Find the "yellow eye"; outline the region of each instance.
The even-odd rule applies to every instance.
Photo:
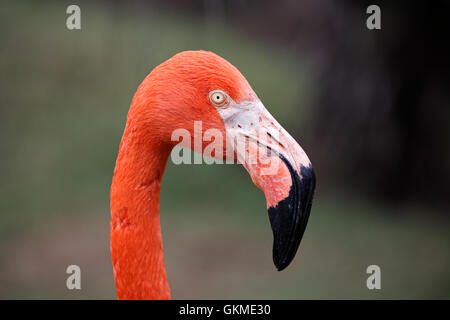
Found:
[[[209,97],[212,103],[216,105],[221,105],[225,103],[226,99],[226,98],[225,94],[219,91],[214,91],[210,93]]]

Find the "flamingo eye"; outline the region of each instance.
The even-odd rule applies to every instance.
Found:
[[[226,96],[223,92],[217,91],[212,91],[209,96],[211,102],[214,104],[218,106],[222,106],[226,101]]]

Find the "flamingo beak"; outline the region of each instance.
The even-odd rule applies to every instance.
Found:
[[[283,270],[291,263],[295,256],[306,228],[310,213],[315,185],[315,176],[314,171],[311,166],[307,167],[301,167],[300,175],[286,158],[280,154],[280,158],[288,169],[290,174],[291,180],[289,195],[277,203],[274,207],[272,204],[268,209],[269,217],[274,237],[273,250],[273,260],[276,267],[279,271]]]
[[[278,271],[285,269],[294,258],[306,228],[311,209],[315,185],[315,174],[310,161],[301,147],[281,126],[270,114],[260,101],[237,104],[220,112],[225,124],[227,132],[227,143],[233,148],[235,160],[246,168],[256,186],[264,192],[271,226],[273,233],[273,261]]]

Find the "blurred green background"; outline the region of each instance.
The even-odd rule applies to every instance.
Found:
[[[289,132],[293,133],[311,158],[318,178],[316,195],[308,227],[294,262],[287,270],[278,273],[272,263],[272,236],[263,195],[252,183],[244,169],[237,165],[168,165],[163,181],[160,209],[166,262],[173,298],[218,298],[311,299],[450,298],[450,223],[446,206],[435,205],[433,198],[424,202],[413,196],[395,201],[371,191],[357,180],[360,175],[344,169],[353,165],[337,157],[340,144],[328,147],[316,134],[318,118],[323,132],[337,120],[317,117],[323,97],[320,92],[321,80],[316,61],[312,56],[263,34],[253,33],[238,21],[217,16],[200,17],[192,13],[196,7],[165,6],[157,1],[148,3],[138,2],[81,2],[82,31],[69,31],[65,27],[67,2],[3,1],[0,9],[0,299],[19,298],[105,299],[116,298],[109,252],[109,189],[118,148],[130,103],[137,86],[154,67],[179,51],[195,49],[211,50],[229,60],[244,74],[267,108]],[[82,290],[67,291],[65,269],[70,264],[80,265],[82,272]],[[368,290],[366,268],[372,264],[380,265],[382,274],[382,290]],[[353,122],[350,117],[339,121],[343,127]],[[377,167],[367,165],[364,172],[377,172]],[[341,168],[346,176],[332,174]]]

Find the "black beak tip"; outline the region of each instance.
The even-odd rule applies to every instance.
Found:
[[[288,197],[279,202],[277,206],[268,208],[269,217],[274,237],[273,250],[273,262],[278,271],[282,271],[291,263],[294,258],[306,228],[310,213],[315,186],[315,174],[312,167],[301,167],[301,178],[287,160],[281,154],[280,157],[285,163],[291,173],[292,185]]]
[[[275,266],[277,270],[278,272],[279,270],[279,272],[284,270],[289,264],[289,263],[282,264],[278,262],[275,262],[275,259],[274,262]]]

